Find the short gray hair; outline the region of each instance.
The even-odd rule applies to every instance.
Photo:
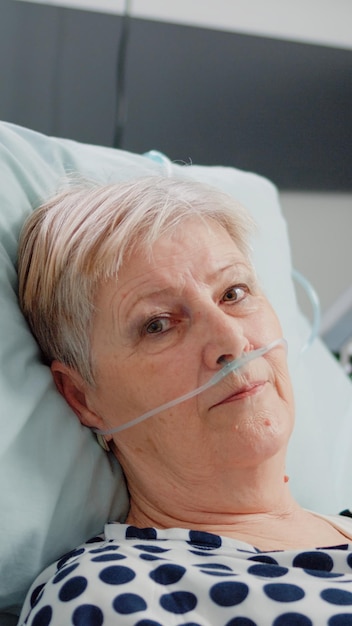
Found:
[[[24,225],[20,239],[18,263],[20,305],[48,364],[56,359],[77,370],[89,384],[94,385],[90,344],[90,337],[93,320],[95,298],[101,282],[117,275],[122,264],[136,248],[144,247],[147,253],[159,237],[173,229],[185,219],[196,216],[208,223],[212,221],[224,227],[246,258],[250,261],[250,236],[253,230],[253,222],[242,206],[231,197],[212,187],[188,179],[151,176],[107,185],[87,183],[67,187],[33,212]]]

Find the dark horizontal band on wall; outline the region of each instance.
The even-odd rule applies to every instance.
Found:
[[[195,163],[229,165],[258,172],[272,179],[281,189],[352,191],[352,51],[327,47],[139,19],[130,19],[126,61],[125,124],[122,130],[121,147],[138,153],[154,148],[164,152],[172,159]],[[112,145],[116,118],[116,68],[122,18],[118,16],[2,0],[0,31],[0,69],[2,74],[0,117],[49,133],[93,143]]]

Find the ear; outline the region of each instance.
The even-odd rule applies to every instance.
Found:
[[[92,389],[77,371],[62,363],[56,360],[51,363],[51,370],[54,381],[58,390],[65,399],[68,404],[77,416],[82,424],[90,428],[103,428],[103,420],[94,411],[90,406],[89,397]]]

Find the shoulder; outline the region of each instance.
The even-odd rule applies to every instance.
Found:
[[[156,583],[166,585],[182,577],[188,566],[182,567],[178,564],[182,554],[181,544],[188,546],[189,532],[181,530],[175,534],[171,531],[161,531],[162,537],[158,536],[159,531],[152,529],[141,530],[122,524],[106,524],[104,535],[98,536],[64,555],[40,574],[29,591],[20,616],[19,625],[45,623],[60,626],[64,623],[91,623],[83,614],[87,605],[94,614],[94,624],[100,624],[101,616],[111,612],[110,622],[104,616],[104,623],[114,623],[116,616],[146,610],[152,588]],[[155,607],[156,615],[159,607]],[[177,544],[179,549],[174,549]]]
[[[352,542],[352,513],[347,509],[340,514],[336,515],[327,515],[318,513],[314,513],[315,516],[325,520],[329,522],[332,526],[347,536],[346,537]]]

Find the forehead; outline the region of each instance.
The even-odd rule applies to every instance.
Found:
[[[230,281],[255,281],[254,271],[250,263],[224,228],[213,222],[204,222],[196,218],[192,218],[181,224],[173,231],[159,237],[148,251],[142,247],[136,250],[130,258],[125,260],[120,269],[116,278],[112,278],[101,285],[95,302],[98,317],[104,316],[104,312],[109,316],[120,319],[129,318],[136,306],[141,307],[161,303],[161,300],[184,294],[186,289],[195,289],[199,291],[205,284],[216,285],[222,276]]]
[[[210,271],[209,277],[227,265],[233,265],[237,263],[251,267],[249,260],[245,257],[224,227],[211,221],[204,221],[197,218],[192,218],[183,222],[171,232],[160,236],[149,249],[142,247],[135,251],[132,257],[124,262],[119,272],[117,284],[121,287],[128,282],[131,288],[134,282],[139,283],[145,278],[150,282],[154,279],[162,283],[173,282],[177,275],[186,275],[190,273],[201,280],[206,280]]]

